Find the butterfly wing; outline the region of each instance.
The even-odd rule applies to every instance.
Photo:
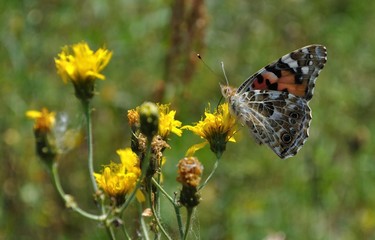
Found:
[[[238,88],[237,93],[241,93],[256,90],[265,90],[284,91],[305,99],[308,101],[312,98],[316,79],[323,68],[327,60],[327,54],[326,47],[319,45],[309,45],[285,55],[276,61],[261,69],[256,73],[250,77]]]
[[[248,126],[251,133],[259,144],[266,144],[282,159],[293,156],[297,153],[305,142],[308,136],[308,132],[311,119],[311,112],[306,100],[285,92],[265,90],[253,90],[255,91],[244,92],[231,98],[231,101],[237,106],[234,111],[241,123]]]

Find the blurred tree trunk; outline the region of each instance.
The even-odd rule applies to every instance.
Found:
[[[160,82],[154,93],[156,101],[160,101],[163,99],[166,101],[176,100],[175,96],[185,96],[186,85],[191,81],[196,68],[197,57],[197,53],[202,53],[204,46],[204,39],[207,22],[206,6],[205,5],[204,0],[178,0],[172,1],[171,10],[170,29],[169,33],[168,48],[165,61],[164,80]]]

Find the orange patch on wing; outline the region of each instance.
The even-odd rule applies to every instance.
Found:
[[[302,83],[304,84],[299,84],[283,82],[279,82],[278,85],[278,91],[284,91],[285,89],[290,93],[296,96],[303,97],[306,95],[307,82]]]
[[[278,90],[281,91],[285,90],[285,89],[290,93],[296,96],[303,97],[306,95],[307,83],[309,82],[305,81],[304,81],[300,84],[296,84],[295,81],[295,75],[292,73],[288,71],[281,71],[281,75],[283,75],[279,78],[278,85]]]

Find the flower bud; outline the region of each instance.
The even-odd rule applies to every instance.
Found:
[[[157,105],[153,103],[149,102],[146,102],[141,105],[139,109],[140,121],[140,131],[150,140],[156,135],[158,131],[159,119],[159,113]]]
[[[36,151],[38,156],[48,165],[52,163],[57,155],[57,150],[55,138],[52,132],[47,132],[41,131],[38,129],[34,129],[34,132],[36,144]]]

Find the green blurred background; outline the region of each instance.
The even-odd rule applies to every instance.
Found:
[[[113,58],[104,72],[108,79],[98,83],[98,94],[94,100],[94,136],[96,169],[110,160],[118,161],[114,150],[129,146],[130,132],[126,122],[126,111],[139,105],[146,100],[169,103],[177,110],[177,118],[187,125],[199,120],[209,101],[214,106],[219,102],[221,95],[218,83],[223,80],[219,61],[224,61],[230,83],[236,87],[251,74],[284,54],[308,44],[319,43],[328,47],[328,61],[317,82],[314,97],[310,104],[313,114],[310,137],[301,151],[293,158],[282,161],[267,147],[257,145],[243,128],[237,144],[229,143],[216,175],[202,194],[202,200],[194,219],[194,239],[269,239],[273,236],[290,239],[375,239],[375,149],[373,137],[375,129],[375,107],[371,105],[375,95],[375,31],[375,1],[333,0],[235,1],[118,1],[28,0],[22,1],[2,0],[0,4],[0,57],[0,102],[1,165],[0,176],[0,239],[103,239],[106,233],[97,223],[84,219],[67,209],[54,189],[46,169],[35,155],[32,122],[25,118],[25,111],[44,107],[69,114],[69,126],[75,128],[82,126],[81,109],[70,84],[64,85],[56,73],[54,59],[64,45],[87,41],[92,49],[105,46],[114,52]],[[95,212],[86,164],[86,148],[84,143],[76,149],[67,153],[61,161],[60,172],[64,187],[88,211]],[[180,187],[176,182],[176,164],[183,156],[188,147],[202,140],[186,132],[182,138],[172,137],[170,143],[172,149],[166,151],[167,161],[164,171],[166,186],[171,194]],[[215,156],[206,149],[197,153],[208,174],[213,164]],[[169,205],[164,204],[164,219],[169,229],[175,229],[176,223]],[[194,56],[199,52],[215,74]],[[130,211],[125,221],[129,226],[136,222]]]

